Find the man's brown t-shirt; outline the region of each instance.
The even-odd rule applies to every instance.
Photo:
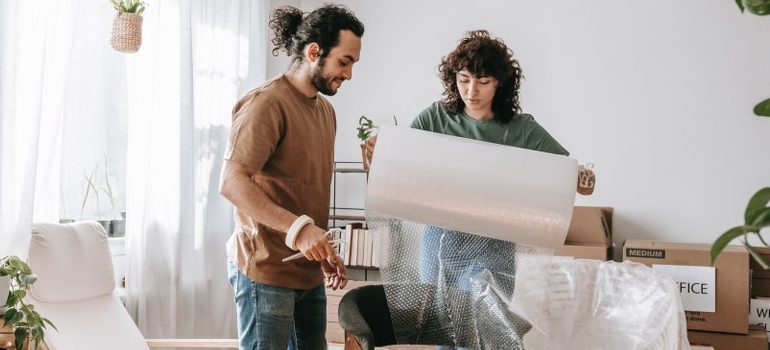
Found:
[[[314,220],[316,225],[325,229],[328,223],[330,191],[336,127],[335,113],[330,103],[321,94],[311,99],[304,95],[291,84],[285,76],[281,75],[250,92],[237,103],[233,111],[231,135],[224,158],[259,170],[253,178],[254,185],[262,189],[274,203],[297,215],[308,215]],[[297,289],[307,289],[315,287],[324,282],[319,263],[302,258],[288,262],[281,262],[283,258],[296,253],[284,244],[286,233],[263,225],[236,208],[236,228],[227,245],[228,257],[245,275],[257,282],[274,286]]]

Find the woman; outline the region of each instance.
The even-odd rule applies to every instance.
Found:
[[[522,71],[512,52],[501,39],[492,37],[486,30],[470,31],[452,52],[443,58],[438,68],[444,88],[443,99],[435,102],[422,111],[412,123],[411,127],[433,132],[562,155],[570,155],[530,114],[523,114],[519,101],[519,93]],[[491,289],[498,302],[488,310],[491,305],[480,305],[477,311],[498,314],[507,312],[506,302],[512,298],[515,278],[515,243],[497,240],[430,226],[425,230],[421,249],[420,268],[420,277],[423,283],[436,283],[440,286],[470,291],[475,295]],[[485,325],[487,329],[500,327],[499,334],[514,328],[519,337],[529,330],[530,324],[514,315],[509,315],[510,323],[505,325],[490,323]],[[580,167],[577,188],[578,193],[587,195],[593,192],[594,175],[590,169]],[[376,141],[376,137],[367,142],[367,155],[371,157]],[[503,341],[508,344],[520,342],[515,336]],[[480,322],[486,317],[477,317]]]
[[[443,58],[438,68],[444,88],[443,99],[435,102],[422,111],[412,123],[412,128],[505,145],[563,155],[570,155],[531,115],[522,113],[518,95],[523,72],[512,52],[501,39],[492,37],[485,29],[468,32],[453,51]],[[436,281],[437,247],[440,239],[446,232],[437,228],[431,228],[426,231],[420,274],[424,282]],[[588,196],[593,192],[594,176],[592,171],[581,166],[577,181],[577,192]],[[368,156],[372,154],[376,140],[376,136],[368,142]],[[468,285],[461,281],[460,285]]]

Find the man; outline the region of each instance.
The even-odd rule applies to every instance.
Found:
[[[232,129],[222,174],[220,193],[236,206],[236,229],[228,243],[229,279],[234,290],[238,316],[240,349],[326,349],[326,301],[324,283],[333,289],[344,288],[347,281],[345,265],[336,254],[325,233],[328,219],[336,126],[335,113],[330,103],[318,93],[334,95],[345,80],[352,79],[352,67],[359,60],[364,26],[348,9],[334,5],[326,5],[306,14],[291,6],[279,8],[271,15],[270,26],[274,33],[274,54],[284,50],[293,60],[288,71],[247,94],[234,106]],[[293,254],[300,250],[304,258],[285,262],[281,260]]]

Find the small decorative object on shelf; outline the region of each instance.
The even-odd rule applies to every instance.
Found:
[[[110,0],[117,12],[116,16],[113,22],[111,41],[112,47],[117,51],[127,53],[133,53],[138,51],[141,45],[142,39],[142,23],[143,19],[142,15],[147,5],[144,1],[138,0]]]
[[[358,139],[361,141],[360,145],[362,154],[363,164],[363,168],[368,171],[371,159],[367,155],[366,149],[367,143],[371,137],[375,135],[377,130],[378,126],[376,126],[372,120],[368,118],[363,114],[358,121],[359,125],[357,128],[358,133],[357,134]],[[397,127],[398,121],[395,115],[393,117],[394,123]]]
[[[363,169],[368,169],[370,160],[368,158],[366,154],[366,143],[375,131],[376,127],[371,119],[367,118],[364,114],[359,118],[357,130],[358,131],[357,136],[361,143],[360,145],[362,154],[363,164]]]
[[[35,310],[33,305],[25,303],[23,299],[27,294],[30,287],[36,282],[37,278],[28,265],[17,256],[8,256],[0,259],[0,277],[10,276],[10,289],[5,306],[7,308],[4,313],[2,327],[8,326],[14,328],[14,348],[19,349],[40,349],[44,334],[44,330],[49,326],[56,329],[51,321],[43,317]]]

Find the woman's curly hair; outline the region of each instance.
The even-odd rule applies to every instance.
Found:
[[[476,77],[494,77],[498,82],[492,105],[495,120],[506,122],[522,112],[519,102],[519,94],[520,82],[523,77],[519,62],[513,57],[513,53],[500,38],[491,38],[489,31],[484,30],[475,30],[468,33],[453,51],[443,58],[438,68],[444,89],[442,102],[445,108],[452,113],[462,113],[465,106],[457,87],[457,73],[465,69]]]
[[[272,52],[275,57],[282,51],[293,58],[293,61],[301,61],[305,46],[313,42],[317,42],[321,50],[321,57],[325,58],[333,48],[339,44],[339,31],[344,30],[350,30],[359,38],[363,36],[364,26],[356,17],[353,12],[342,6],[331,4],[326,4],[307,14],[294,6],[284,6],[275,10],[270,17],[269,26],[273,32],[272,42],[274,46]]]

